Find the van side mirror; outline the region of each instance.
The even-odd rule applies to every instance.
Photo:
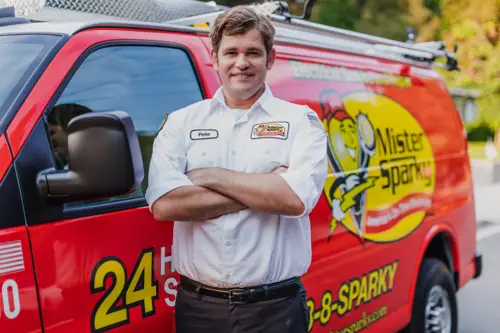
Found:
[[[68,124],[68,170],[58,170],[51,168],[40,172],[37,177],[37,183],[40,194],[51,202],[63,203],[76,201],[100,199],[130,193],[139,187],[143,179],[144,173],[141,152],[137,135],[131,118],[126,112],[120,111],[89,113],[74,117]]]

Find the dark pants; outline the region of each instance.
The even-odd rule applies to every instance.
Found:
[[[229,304],[228,300],[199,295],[195,292],[185,290],[179,285],[176,301],[175,311],[176,333],[265,333],[269,332],[278,333],[306,333],[308,329],[308,322],[309,316],[305,290],[301,284],[300,292],[293,296],[242,304]]]

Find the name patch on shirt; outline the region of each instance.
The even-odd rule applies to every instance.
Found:
[[[251,135],[251,139],[268,138],[276,138],[286,140],[288,136],[289,124],[288,122],[271,122],[267,123],[263,123],[254,125],[252,129]]]
[[[196,140],[213,139],[218,138],[218,131],[213,129],[199,129],[195,130],[191,130],[190,136],[191,140]]]

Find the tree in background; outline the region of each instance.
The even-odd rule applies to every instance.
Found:
[[[413,27],[417,34],[416,42],[444,40],[450,49],[457,43],[458,47],[457,56],[461,71],[450,72],[439,70],[449,86],[478,90],[482,96],[477,100],[481,118],[470,127],[483,127],[487,124],[494,129],[500,128],[500,0],[421,0],[320,0],[311,19],[317,22],[402,41],[406,40],[406,27]],[[346,15],[338,20],[339,13]]]
[[[317,0],[313,9],[311,21],[341,28],[375,35],[403,41],[406,40],[406,8],[405,1],[397,0]],[[289,0],[290,10],[296,15],[301,14],[303,9],[303,0]]]
[[[500,0],[483,0],[479,3],[471,0],[441,0],[441,24],[439,30],[440,37],[449,44],[457,43],[459,46],[457,55],[463,71],[451,73],[442,73],[446,80],[456,86],[477,89],[481,92],[481,97],[478,102],[482,120],[496,128],[500,128]]]

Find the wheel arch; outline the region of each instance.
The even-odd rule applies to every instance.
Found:
[[[413,302],[415,294],[415,290],[422,265],[426,258],[434,258],[442,261],[448,268],[454,279],[455,288],[458,288],[459,283],[460,261],[457,241],[457,237],[453,229],[447,225],[439,225],[430,229],[424,240],[420,249],[417,261],[417,265],[415,265],[411,288],[409,298],[409,314],[411,314],[413,309]]]
[[[423,255],[420,260],[419,270],[425,258],[434,258],[442,261],[447,267],[450,271],[454,278],[454,282],[456,287],[458,288],[459,268],[458,252],[456,246],[456,241],[450,233],[446,231],[441,231],[434,236],[431,240],[426,249]]]

